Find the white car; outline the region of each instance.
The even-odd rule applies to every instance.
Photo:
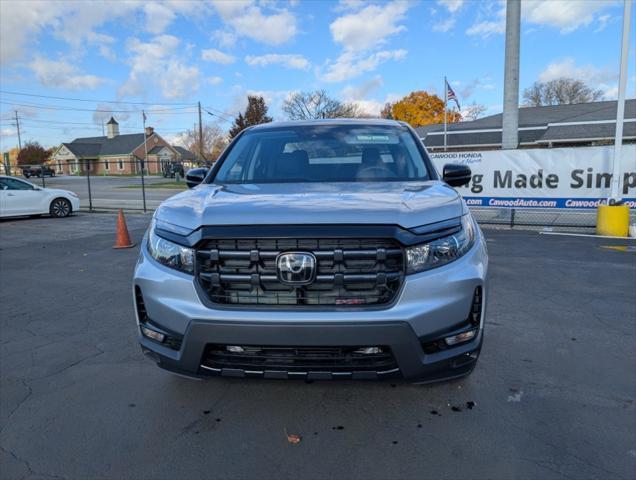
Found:
[[[14,177],[0,176],[0,217],[48,214],[54,217],[65,217],[78,210],[80,206],[79,197],[73,192],[61,189],[43,188],[26,181]]]

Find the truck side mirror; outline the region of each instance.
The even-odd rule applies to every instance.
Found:
[[[208,170],[207,168],[197,168],[189,170],[186,174],[186,184],[188,188],[192,188],[202,183],[206,176],[207,176]]]
[[[449,185],[453,187],[457,187],[461,186],[468,185],[472,177],[472,173],[470,168],[464,165],[456,164],[446,164],[443,168],[443,180]]]

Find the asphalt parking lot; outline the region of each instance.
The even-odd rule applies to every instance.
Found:
[[[138,249],[113,250],[115,215],[81,214],[64,219],[35,219],[0,221],[0,478],[17,479],[335,478],[350,479],[427,478],[636,479],[636,254],[628,241],[541,235],[535,232],[486,230],[491,258],[491,290],[482,357],[473,375],[461,381],[424,386],[397,383],[280,381],[217,379],[197,382],[164,373],[143,357],[136,342],[130,282]],[[132,237],[139,242],[150,216],[128,215]],[[301,436],[299,444],[288,443],[287,433]]]

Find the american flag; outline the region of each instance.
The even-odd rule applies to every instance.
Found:
[[[448,83],[449,82],[446,82],[447,92],[447,101],[450,100],[454,100],[459,110],[460,109],[461,110],[457,97],[454,91]]]

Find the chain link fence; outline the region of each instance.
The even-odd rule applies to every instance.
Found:
[[[64,164],[26,165],[14,166],[0,165],[0,173],[23,178],[42,187],[57,188],[73,191],[80,197],[81,209],[85,211],[96,211],[113,210],[121,208],[133,211],[153,211],[164,200],[188,188],[183,178],[189,169],[201,166],[198,162],[173,162],[151,161],[147,162],[118,159],[109,161],[82,161]],[[566,231],[592,232],[596,223],[596,209],[556,209],[493,207],[470,207],[479,224],[507,228],[530,229],[552,229]],[[636,223],[636,212],[632,211],[630,223]]]
[[[199,162],[142,161],[116,158],[111,160],[84,160],[32,165],[1,165],[0,174],[21,177],[30,182],[42,187],[70,190],[79,196],[81,209],[88,211],[112,210],[122,208],[128,210],[152,211],[164,200],[187,188],[184,177],[189,169],[201,166]]]

